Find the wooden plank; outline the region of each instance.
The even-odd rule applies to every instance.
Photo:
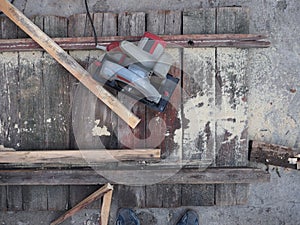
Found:
[[[183,101],[183,159],[188,160],[210,160],[213,164],[215,152],[215,118],[214,114],[215,96],[214,88],[215,84],[215,50],[211,48],[197,49],[183,49],[183,88],[184,92]],[[183,34],[193,34],[197,33],[204,34],[215,34],[215,9],[201,9],[183,12]],[[182,185],[182,205],[210,205],[214,204],[214,187],[211,185]]]
[[[80,166],[78,165],[98,164],[112,162],[142,160],[160,160],[160,149],[133,149],[127,150],[123,150],[108,150],[104,151],[90,150],[85,150],[81,151],[77,150],[62,150],[40,151],[5,151],[1,152],[1,156],[0,163],[3,164],[22,165],[26,165],[43,164],[44,166],[51,165],[63,165],[68,166],[75,165]]]
[[[116,36],[117,34],[117,23],[118,15],[114,13],[110,13],[108,12],[103,14],[103,23],[102,32],[102,36]]]
[[[194,10],[188,10],[183,12],[183,22],[184,26],[183,27],[183,33],[186,34],[215,34],[215,29],[216,9],[196,9]]]
[[[7,187],[5,186],[1,186],[0,189],[0,210],[2,211],[6,211],[8,209],[7,204]]]
[[[0,27],[1,31],[0,32],[0,36],[1,38],[5,38],[12,39],[17,37],[17,27],[12,21],[5,17],[1,17],[0,20]]]
[[[93,32],[91,24],[87,16],[87,14],[83,13],[85,14],[77,14],[73,15],[68,18],[69,23],[68,28],[68,33],[70,37],[89,37],[93,36]],[[92,15],[93,17],[93,14]]]
[[[209,47],[225,47],[252,48],[265,48],[270,46],[270,41],[260,40],[268,37],[263,35],[245,34],[192,34],[190,35],[160,35],[162,39],[168,42],[168,47],[178,47],[178,46],[186,48]],[[39,51],[44,50],[38,44],[31,39],[0,39],[0,52],[13,51]],[[65,50],[94,50],[95,46],[94,37],[70,37],[68,38],[53,38],[53,40],[61,46]],[[140,40],[141,36],[112,36],[106,35],[110,37],[98,37],[98,44],[105,46],[109,44],[114,41],[120,41],[125,40],[132,41],[136,41]],[[71,34],[75,36],[72,32]],[[115,33],[111,34],[115,35]]]
[[[248,147],[247,138],[247,97],[246,74],[247,57],[248,51],[244,49],[233,49],[217,48],[216,53],[218,70],[216,74],[216,110],[219,114],[216,125],[217,140],[216,145],[217,152],[216,163],[217,166],[243,166],[247,165]],[[217,8],[217,33],[248,33],[249,23],[247,14],[249,10],[242,8],[231,8]],[[248,194],[241,194],[243,188],[245,193],[249,191],[246,186],[232,185],[229,186],[221,184],[216,186],[216,205],[229,205],[236,204],[237,192],[237,188],[239,188],[239,194],[245,196]]]
[[[182,201],[181,205],[184,206],[210,206],[214,205],[214,188],[215,188],[213,184],[209,185],[182,185]]]
[[[118,122],[118,127],[117,131],[119,143],[119,148],[146,148],[145,140],[146,132],[145,133],[146,127],[146,123],[145,106],[141,103],[129,97],[124,94],[119,93],[118,98],[122,103],[127,105],[131,110],[136,115],[142,120],[134,130],[130,129],[127,124],[120,120]],[[125,12],[118,15],[118,35],[127,36],[139,36],[143,35],[146,29],[145,24],[146,22],[145,17],[145,13],[141,12],[137,12],[129,13]]]
[[[23,187],[18,185],[14,186],[7,186],[7,200],[8,210],[13,211],[19,211],[23,210]]]
[[[105,193],[103,197],[103,201],[100,214],[100,224],[103,225],[108,225],[110,210],[112,198],[113,190],[111,190],[106,193]]]
[[[177,134],[177,138],[175,141],[175,132],[180,133],[182,127],[180,118],[181,92],[180,83],[175,90],[166,109],[163,113],[156,112],[150,109],[146,109],[146,116],[148,125],[146,131],[146,138],[147,136],[146,145],[148,147],[161,146],[162,150],[161,157],[167,160],[180,160],[182,148],[181,143],[181,136]],[[147,30],[155,34],[162,35],[168,34],[170,35],[181,34],[181,12],[163,11],[151,11],[147,13]],[[163,205],[173,207],[179,206],[181,189],[180,185],[173,186],[171,185],[165,185],[155,184],[145,188],[146,194],[146,207],[162,207]],[[181,49],[167,49],[166,52],[169,53],[175,62],[170,72],[173,76],[181,79]],[[157,121],[154,123],[150,122]]]
[[[145,207],[145,187],[143,186],[132,186],[122,185],[118,185],[116,190],[118,198],[118,207],[121,208],[141,208]]]
[[[273,165],[285,167],[290,168],[295,168],[296,166],[292,164],[290,164],[288,159],[291,158],[295,157],[296,153],[293,149],[288,147],[277,145],[256,141],[251,141],[250,144],[250,161],[252,161],[262,163],[269,165]]]
[[[64,169],[59,170],[51,169],[45,170],[23,169],[12,169],[10,170],[0,170],[0,175],[2,178],[0,181],[0,185],[96,185],[100,183],[108,182],[106,178],[101,176],[94,170],[83,169],[71,170]],[[211,184],[232,183],[245,184],[263,182],[269,182],[270,178],[270,174],[267,172],[259,169],[247,168],[209,168],[203,171],[196,169],[182,169],[181,171],[174,175],[173,170],[165,169],[160,170],[160,174],[171,177],[161,182],[161,184]],[[120,176],[132,173],[130,169],[111,169],[111,173],[114,173]],[[149,169],[147,175],[151,179],[151,174],[156,177],[152,169]]]
[[[47,209],[51,211],[62,211],[68,209],[68,199],[69,187],[67,186],[47,186]]]
[[[89,73],[85,70],[70,56],[58,45],[44,33],[27,18],[16,8],[6,0],[1,2],[0,7],[2,11],[28,34],[37,42],[53,57],[69,71],[73,75],[81,82],[86,86],[99,98],[113,110],[126,122],[133,128],[139,123],[139,119],[134,115],[122,104],[114,97],[93,79]]]
[[[24,186],[23,189],[23,209],[27,211],[34,211],[47,210],[47,187],[45,186]]]
[[[64,221],[68,218],[75,214],[77,212],[86,207],[87,205],[100,198],[107,192],[113,189],[113,188],[110,184],[106,184],[98,190],[83,200],[56,220],[51,223],[50,225],[55,225],[60,223]]]

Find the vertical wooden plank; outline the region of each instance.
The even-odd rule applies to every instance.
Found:
[[[199,48],[197,49],[184,49],[183,56],[183,89],[185,94],[183,98],[183,159],[188,160],[210,160],[214,163],[215,151],[215,115],[214,111],[215,99],[215,81],[214,77],[215,73],[215,49],[211,48]],[[215,33],[215,9],[201,9],[183,12],[183,34],[194,34],[196,33],[209,34]],[[214,205],[214,185],[182,185],[182,205]]]
[[[47,210],[47,187],[45,186],[24,186],[23,189],[23,209],[26,210],[30,211],[43,210]]]
[[[6,211],[8,207],[7,206],[7,192],[6,188],[8,187],[4,186],[0,186],[0,210],[2,211]]]
[[[44,56],[42,61],[42,65],[44,77],[43,76],[44,94],[44,113],[45,135],[45,147],[48,149],[67,149],[69,146],[69,129],[70,124],[69,120],[70,100],[69,91],[70,93],[69,80],[70,74],[48,54],[44,52]],[[44,16],[44,32],[53,37],[67,37],[67,19],[62,17],[50,16]]]
[[[19,115],[19,107],[18,103],[19,99],[19,87],[18,64],[18,52],[4,52],[0,54],[1,58],[0,65],[0,76],[2,83],[0,90],[0,143],[7,147],[18,148],[20,144]],[[0,35],[1,38],[17,38],[17,34],[15,25],[6,17],[0,17],[0,26],[1,30]]]
[[[93,32],[91,24],[86,14],[76,14],[69,17],[68,33],[69,37],[88,37],[93,36]]]
[[[67,210],[68,208],[68,198],[69,190],[68,186],[47,186],[47,209],[53,211],[59,211]]]
[[[248,50],[244,49],[217,48],[216,52],[217,60],[217,66],[218,70],[216,74],[216,110],[219,115],[216,124],[216,149],[217,153],[216,162],[216,166],[243,166],[247,165],[248,146],[247,143],[247,98],[246,71]],[[217,33],[248,33],[249,30],[248,9],[238,8],[217,8]],[[226,205],[241,204],[246,202],[248,193],[248,184],[243,184],[229,185],[221,184],[216,186],[216,193],[215,200],[217,205]]]
[[[141,208],[145,207],[145,187],[143,186],[132,186],[122,185],[118,185],[117,189],[118,195],[118,204],[119,208]]]
[[[117,34],[117,23],[118,15],[114,13],[104,13],[103,16],[102,37],[103,36],[116,36]]]
[[[214,9],[195,9],[197,10],[193,10],[185,11],[183,13],[183,25],[184,23],[183,29],[183,33],[186,34],[215,34],[215,18],[216,10]]]
[[[7,186],[7,198],[8,210],[14,211],[18,211],[23,210],[23,203],[22,198],[23,200],[23,195],[22,186]]]
[[[93,21],[94,27],[98,38],[99,37],[104,35],[102,35],[103,27],[103,13],[94,13],[93,16]]]
[[[184,206],[210,206],[214,205],[214,185],[182,185],[182,201],[181,205]]]
[[[69,208],[71,208],[73,207],[81,201],[100,188],[100,186],[93,185],[87,186],[77,185],[75,186],[70,186],[70,193],[69,200],[70,204]],[[87,208],[94,209],[99,209],[101,206],[101,199],[99,199],[88,205]]]
[[[163,158],[167,158],[168,161],[181,159],[181,148],[182,150],[181,141],[182,143],[181,134],[181,121],[180,116],[181,92],[180,81],[172,96],[165,112],[161,113],[146,108],[146,115],[148,126],[146,126],[146,135],[148,139],[146,143],[146,147],[156,147],[160,146],[162,151],[161,156]],[[181,34],[181,12],[175,11],[151,11],[147,13],[147,31],[160,35],[161,34]],[[163,185],[157,184],[157,185],[146,186],[146,203],[147,207],[164,207],[168,207],[175,207],[180,205],[180,201],[181,185]],[[181,49],[166,49],[166,52],[172,56],[175,62],[170,71],[173,76],[181,79]],[[157,118],[161,118],[164,122],[166,126],[166,131],[159,122],[154,124],[156,125],[149,129],[149,122],[153,120],[157,121]],[[176,140],[174,139],[177,134]],[[169,196],[170,193],[172,197]]]
[[[124,148],[145,148],[145,135],[146,137],[145,126],[146,126],[145,107],[143,104],[138,102],[130,97],[119,93],[118,95],[118,99],[130,108],[132,108],[133,113],[139,117],[141,121],[135,129],[131,129],[123,120],[118,119],[118,130],[117,130],[119,142],[119,147]],[[145,20],[145,13],[139,12],[129,13],[125,12],[118,15],[118,35],[125,36],[138,36],[143,35],[146,29]]]

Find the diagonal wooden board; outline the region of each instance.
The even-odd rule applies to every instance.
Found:
[[[84,69],[69,55],[57,44],[47,35],[21,12],[9,2],[6,0],[2,0],[0,3],[0,10],[22,29],[26,33],[34,40],[54,58],[82,83],[93,93],[115,112],[119,117],[127,123],[130,127],[135,128],[140,121],[140,119],[138,118],[121,103],[120,104],[119,100],[112,95],[97,82],[93,79],[91,75]]]

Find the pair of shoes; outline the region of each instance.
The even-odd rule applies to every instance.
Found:
[[[119,210],[117,218],[116,225],[140,225],[140,222],[133,210],[124,208]]]
[[[183,216],[177,224],[178,225],[199,225],[199,223],[198,216],[196,212],[192,210],[188,210]]]
[[[133,210],[129,209],[120,209],[118,213],[117,222],[116,220],[116,225],[140,225],[140,222]],[[199,225],[198,216],[195,211],[189,210],[183,215],[183,216],[177,224],[178,225]]]

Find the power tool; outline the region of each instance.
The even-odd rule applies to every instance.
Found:
[[[149,32],[145,32],[140,41],[136,44],[125,40],[120,42],[114,42],[110,44],[103,50],[107,51],[101,61],[97,60],[93,62],[94,71],[93,76],[94,79],[101,83],[127,95],[143,103],[152,109],[162,112],[164,111],[179,81],[180,80],[168,73],[174,61],[173,57],[165,51],[167,43],[158,36]]]

